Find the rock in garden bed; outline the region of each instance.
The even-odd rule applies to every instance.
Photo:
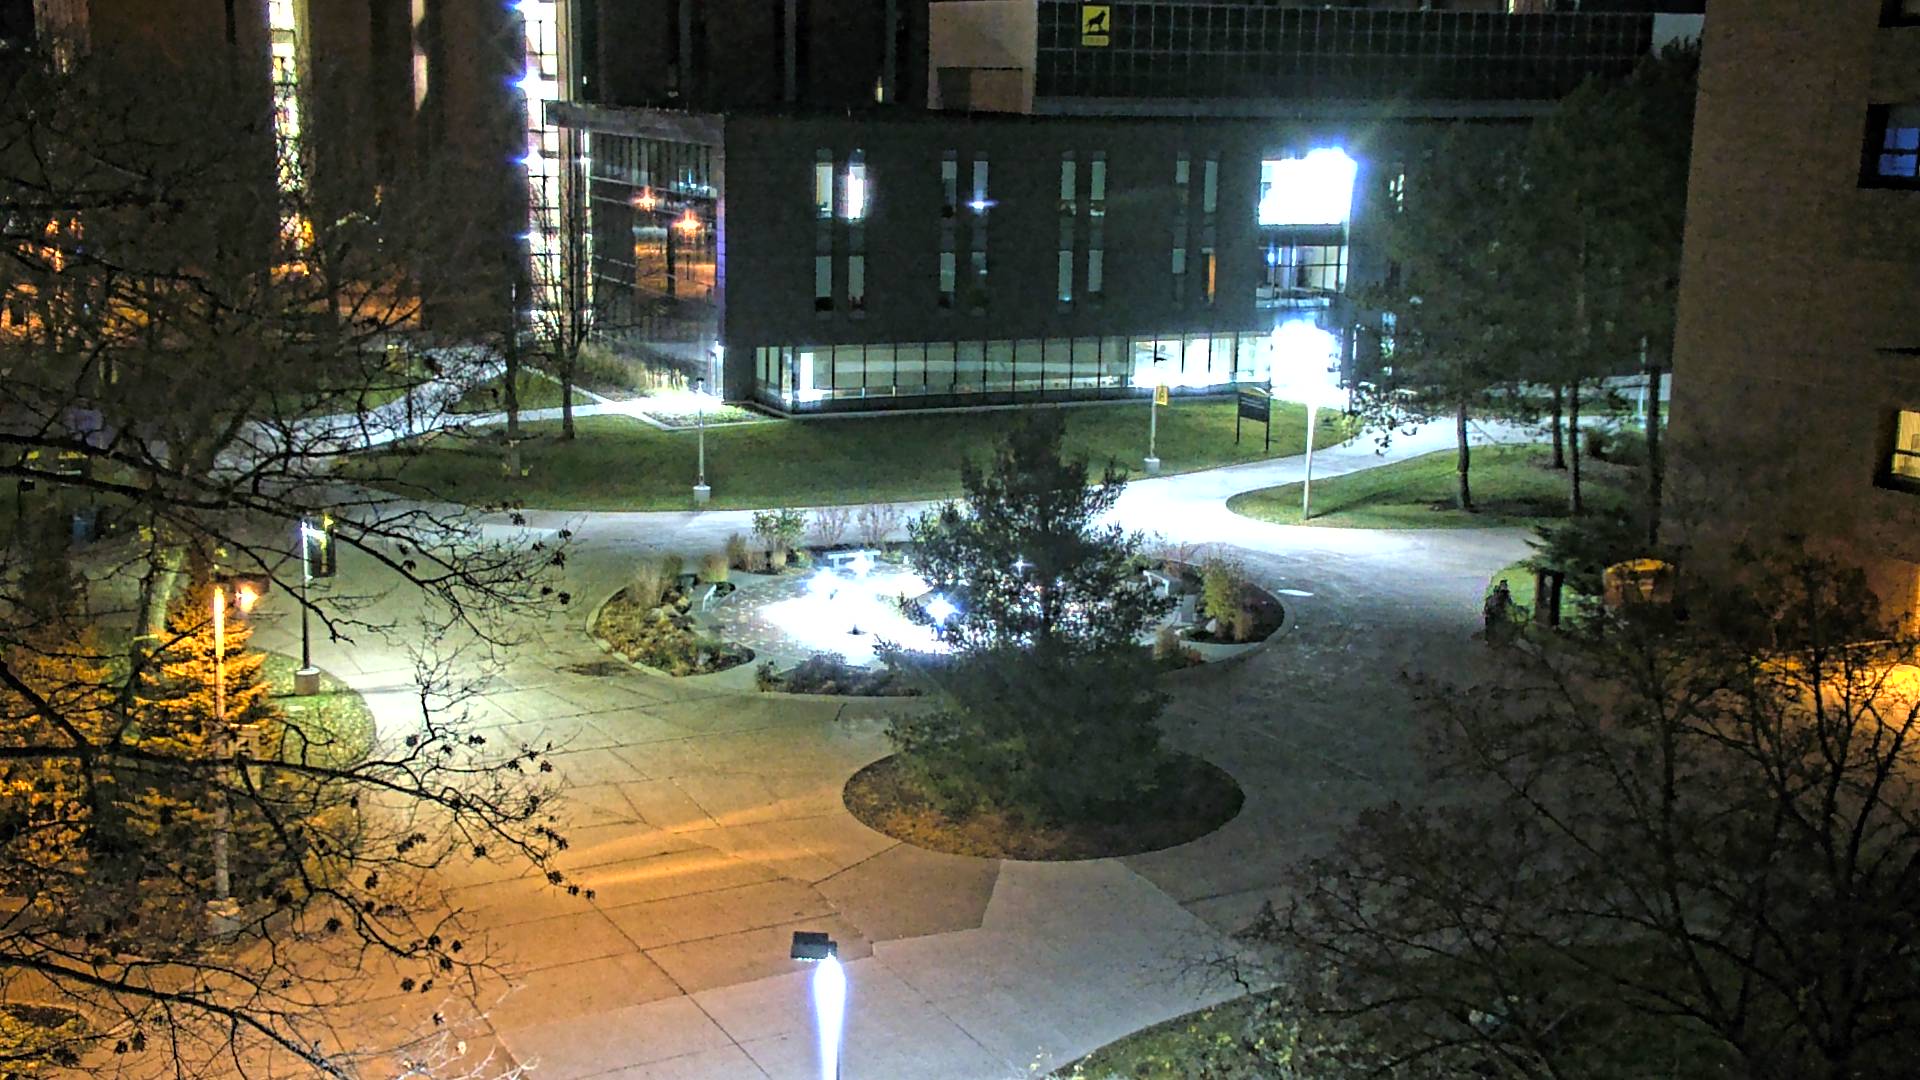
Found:
[[[750,648],[699,633],[689,612],[692,603],[679,587],[662,591],[658,602],[647,603],[637,595],[635,586],[630,586],[614,596],[601,611],[592,631],[624,658],[674,676],[712,674],[752,661],[754,654]]]
[[[808,694],[889,697],[919,695],[919,690],[908,683],[900,672],[887,667],[865,667],[849,663],[836,653],[817,653],[785,672],[776,671],[770,661],[757,671],[756,684],[761,691]]]

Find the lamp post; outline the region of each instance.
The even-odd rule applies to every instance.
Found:
[[[1316,394],[1310,392],[1305,395],[1308,399],[1305,404],[1307,414],[1306,431],[1305,467],[1302,492],[1302,522],[1310,519],[1310,497],[1313,468],[1313,459],[1318,402]]]
[[[827,934],[819,932],[795,931],[789,957],[818,964],[810,982],[819,1040],[821,1080],[839,1080],[848,986],[844,968],[837,956],[837,945]]]
[[[696,504],[704,504],[710,501],[711,489],[707,482],[705,470],[705,409],[704,378],[695,381],[698,450],[696,483],[693,489],[693,497]]]
[[[304,517],[299,524],[300,550],[302,573],[302,590],[300,600],[301,628],[301,664],[294,676],[294,690],[296,695],[311,696],[319,691],[319,673],[311,661],[311,646],[309,599],[313,573],[313,545],[317,535],[321,543],[325,544],[325,532],[315,529]]]
[[[1147,473],[1159,473],[1161,461],[1157,454],[1157,411],[1161,405],[1167,403],[1169,395],[1162,373],[1162,367],[1165,358],[1156,353],[1153,360],[1154,388],[1150,408],[1149,449],[1143,464]]]
[[[213,895],[207,903],[210,934],[219,940],[230,940],[240,927],[240,909],[232,894],[230,853],[232,824],[229,798],[223,790],[215,801],[213,839]],[[232,756],[232,739],[226,716],[225,653],[224,641],[227,607],[227,582],[216,582],[211,599],[214,664],[214,751],[216,761],[225,762]],[[235,605],[243,616],[258,601],[259,593],[246,582],[236,583]]]

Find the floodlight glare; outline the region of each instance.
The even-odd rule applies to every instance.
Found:
[[[849,562],[849,567],[858,577],[863,578],[869,576],[875,565],[874,561],[868,552],[863,551],[856,554]]]
[[[835,955],[829,955],[819,963],[811,981],[819,1036],[822,1080],[839,1080],[839,1062],[847,999],[847,982],[843,966]]]
[[[937,595],[925,604],[924,609],[936,624],[943,625],[959,614],[959,608],[950,600],[942,595]]]
[[[830,595],[837,589],[838,580],[831,571],[823,569],[818,571],[809,579],[807,587],[809,592],[815,595],[822,596]]]
[[[1303,157],[1263,161],[1261,171],[1262,193],[1258,207],[1258,222],[1262,225],[1337,225],[1346,223],[1350,217],[1358,165],[1343,149],[1321,148],[1310,151]]]

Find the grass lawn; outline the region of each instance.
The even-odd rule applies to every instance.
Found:
[[[523,410],[558,408],[563,404],[559,382],[544,373],[523,369],[517,381],[519,407]],[[504,412],[504,374],[471,387],[448,408],[450,412],[463,414]],[[573,392],[573,404],[578,405],[589,404],[594,400],[576,388]]]
[[[320,692],[308,698],[293,695],[293,675],[299,665],[298,658],[268,651],[261,670],[270,688],[270,700],[282,713],[288,726],[298,730],[306,740],[308,760],[315,765],[346,767],[362,761],[371,750],[375,736],[375,721],[364,699],[331,674],[321,671]],[[288,755],[298,755],[298,738],[289,734]]]
[[[1550,450],[1542,444],[1474,447],[1469,477],[1478,510],[1470,515],[1453,508],[1456,452],[1450,449],[1343,476],[1314,480],[1312,526],[1385,529],[1529,526],[1566,515],[1567,473],[1549,468]],[[1301,485],[1291,484],[1238,494],[1227,505],[1237,513],[1263,521],[1282,524],[1300,524]],[[1590,505],[1598,511],[1622,505],[1632,497],[1635,469],[1587,458],[1582,461],[1583,486]]]
[[[1180,1016],[1126,1035],[1051,1074],[1059,1080],[1181,1080],[1200,1075],[1228,1080],[1252,1080],[1261,1075],[1251,1055],[1237,1051],[1242,1035],[1264,1000],[1260,995],[1250,995]]]
[[[961,459],[983,457],[998,436],[1021,417],[1019,409],[783,421],[707,431],[707,472],[715,508],[749,508],[937,498],[958,494]],[[578,439],[559,441],[557,423],[530,424],[522,455],[530,474],[518,483],[507,483],[498,446],[480,440],[442,437],[418,452],[384,451],[356,458],[345,467],[346,475],[398,489],[479,505],[516,501],[537,508],[596,510],[680,509],[690,506],[697,440],[693,431],[663,432],[627,417],[597,416],[577,420]],[[1235,404],[1229,400],[1181,402],[1160,411],[1158,448],[1165,472],[1189,471],[1263,458],[1259,428],[1250,426],[1238,448],[1233,443]],[[1100,464],[1113,458],[1137,476],[1147,437],[1147,407],[1144,401],[1067,407],[1066,449]],[[1300,454],[1304,447],[1305,410],[1300,404],[1274,404],[1273,456]],[[1319,446],[1333,445],[1346,436],[1336,413],[1323,410],[1316,434]]]

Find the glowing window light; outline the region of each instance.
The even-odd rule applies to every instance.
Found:
[[[846,177],[845,215],[848,220],[863,220],[867,211],[867,183],[863,164],[849,167]]]
[[[556,80],[548,78],[536,67],[530,64],[522,78],[514,84],[532,101],[544,101],[556,99],[558,95],[558,84]]]
[[[1350,218],[1358,165],[1345,151],[1337,148],[1323,148],[1310,151],[1304,157],[1262,161],[1261,171],[1261,195],[1258,208],[1258,223],[1262,225],[1338,225],[1347,223]]]
[[[703,224],[698,216],[692,209],[688,209],[675,223],[675,227],[687,235],[691,236],[701,231]]]

